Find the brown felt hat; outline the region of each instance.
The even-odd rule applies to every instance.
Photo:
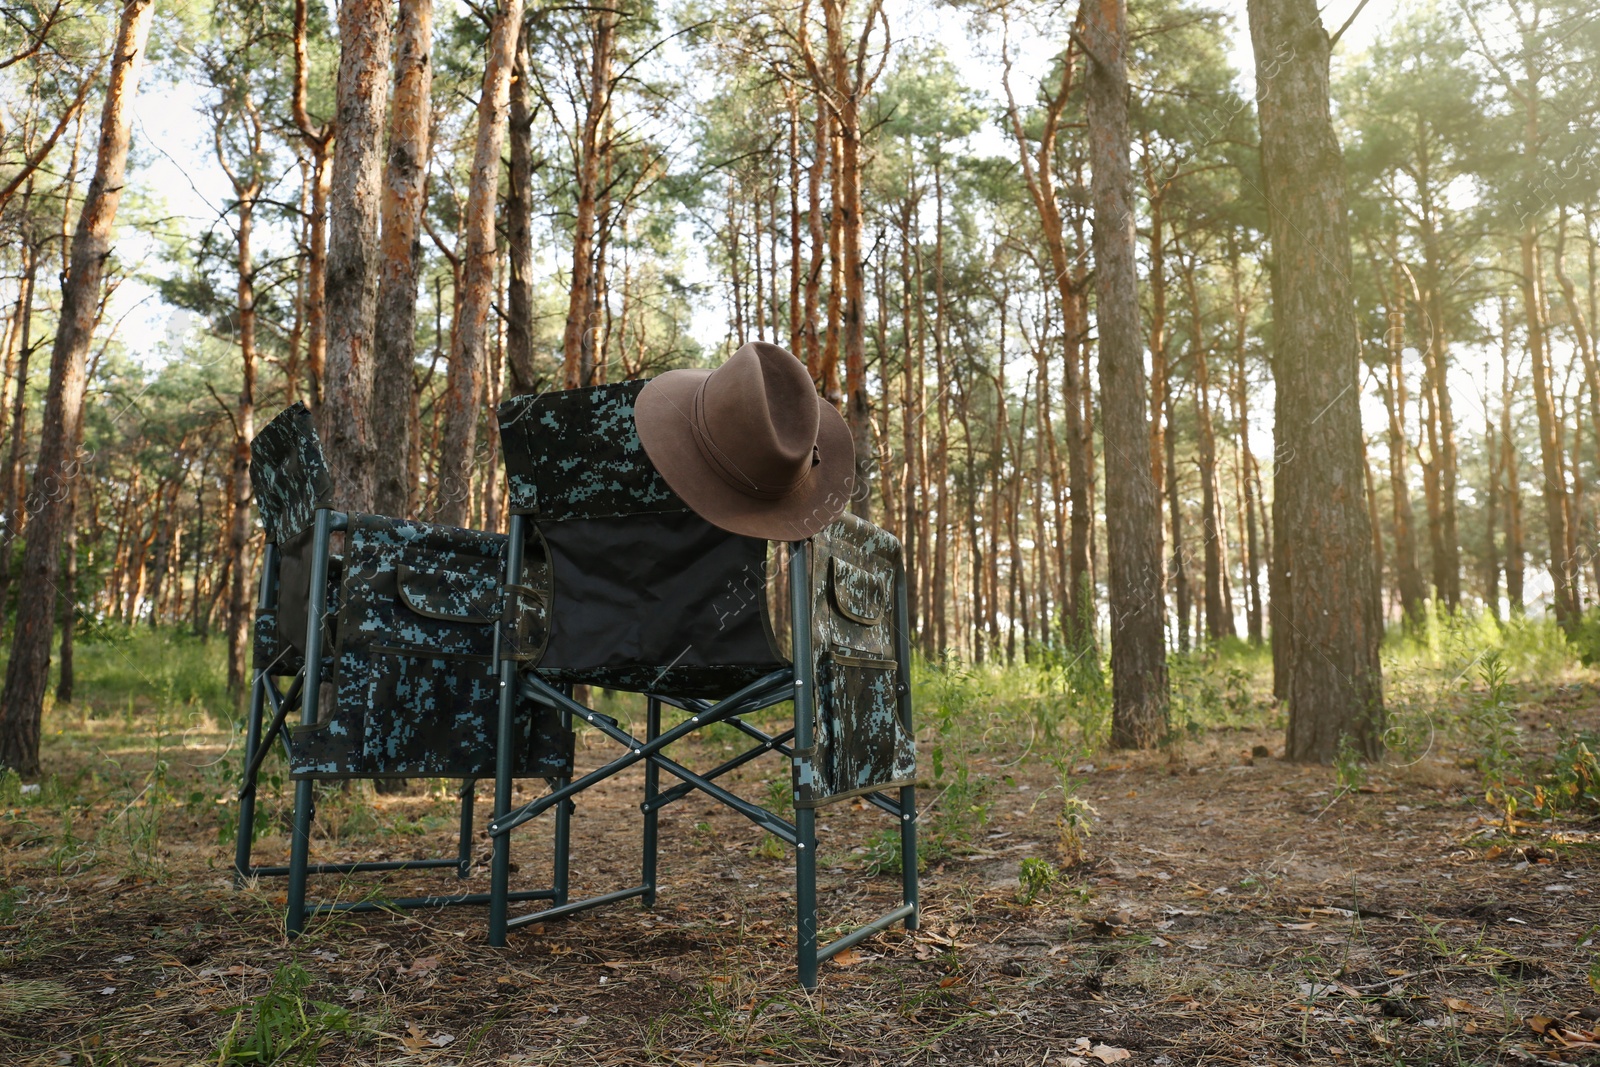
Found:
[[[839,411],[819,396],[805,367],[791,353],[773,344],[753,342],[743,346],[717,370],[672,370],[647,383],[635,402],[636,428],[647,455],[670,487],[702,518],[730,532],[777,541],[803,540],[819,532],[845,510],[851,494],[855,460],[850,432]]]

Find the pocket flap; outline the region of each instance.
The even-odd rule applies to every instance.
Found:
[[[462,622],[488,625],[496,621],[500,614],[500,580],[497,574],[466,574],[444,570],[422,570],[401,563],[398,568],[398,582],[401,599],[411,611],[424,617],[453,622]]]
[[[876,574],[851,564],[835,555],[830,558],[829,589],[834,607],[842,616],[864,625],[876,625],[881,621],[888,609],[891,592],[891,580],[888,574]]]

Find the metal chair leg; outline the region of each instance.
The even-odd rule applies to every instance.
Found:
[[[457,875],[459,881],[469,878],[472,858],[472,832],[475,796],[476,779],[469,778],[463,780],[462,787],[458,795],[461,802]]]
[[[262,728],[266,695],[265,687],[271,683],[263,670],[256,670],[253,675],[244,760],[246,779],[241,785],[238,828],[236,834],[235,887],[242,887],[249,877],[253,838],[257,775],[256,756],[262,741]],[[258,588],[257,612],[276,609],[276,590],[278,566],[278,549],[276,543],[268,543],[263,555],[261,576]]]
[[[816,895],[816,854],[815,811],[808,808],[796,810],[797,847],[796,860],[796,873],[797,965],[799,985],[806,990],[816,989],[818,973],[818,919]]]
[[[911,905],[912,910],[905,920],[905,930],[917,930],[919,921],[919,882],[917,848],[917,831],[915,787],[907,785],[899,790],[899,801],[901,812],[902,885],[903,903]]]
[[[289,879],[287,896],[286,931],[290,938],[296,937],[303,931],[306,918],[305,903],[310,829],[314,808],[314,782],[303,779],[295,784],[294,819],[291,842]]]
[[[552,885],[555,895],[553,899],[556,906],[565,905],[569,900],[570,845],[571,841],[571,819],[575,811],[575,803],[569,799],[563,799],[556,807],[554,831]],[[562,729],[568,731],[572,729],[572,714],[563,707],[558,713]],[[550,779],[552,788],[559,789],[572,781],[569,777]],[[570,699],[574,690],[571,682],[557,688]]]
[[[333,515],[329,509],[319,509],[315,515],[311,565],[307,631],[305,641],[305,680],[301,708],[301,725],[314,726],[318,720],[323,655],[322,641],[327,603],[327,588]],[[310,830],[314,809],[314,783],[307,778],[296,782],[293,834],[291,844],[286,930],[291,939],[303,931],[306,919],[305,896]]]
[[[910,670],[911,666],[910,621],[906,571],[902,560],[895,573],[895,624],[898,667],[897,688],[898,708],[904,729],[911,738],[915,738]],[[905,920],[905,930],[914,930],[918,928],[919,906],[919,880],[917,856],[917,812],[914,786],[908,784],[899,790],[903,904],[910,905],[912,909]]]
[[[260,746],[265,699],[264,687],[268,682],[263,672],[257,671],[254,679],[247,723],[247,733],[244,757],[247,779],[242,783],[239,801],[234,870],[235,888],[241,888],[248,882],[253,841],[256,775],[249,770],[255,765],[255,755]]]
[[[493,814],[495,818],[502,818],[510,811],[512,799],[512,774],[514,766],[514,716],[517,682],[517,662],[508,657],[497,664],[500,686],[496,744],[495,780]],[[504,946],[507,938],[510,852],[510,834],[492,837],[491,873],[488,936],[490,946]],[[507,548],[505,581],[508,586],[520,584],[523,559],[524,516],[515,515],[511,518]],[[515,603],[508,600],[505,625],[509,620]]]
[[[569,898],[569,885],[571,818],[576,806],[571,800],[563,800],[557,805],[554,830],[552,886],[555,894],[552,902],[557,906],[567,903]],[[570,779],[557,779],[557,787],[567,784]]]
[[[648,887],[641,900],[644,907],[654,907],[657,895],[658,821],[658,809],[649,803],[657,797],[659,782],[659,769],[654,760],[645,761],[644,776],[644,806],[642,844],[642,883]],[[649,698],[647,706],[646,742],[655,740],[660,734],[661,706],[657,699]]]
[[[796,949],[799,986],[808,990],[816,988],[818,969],[818,920],[816,896],[816,853],[815,810],[809,806],[810,760],[814,745],[815,673],[812,655],[810,576],[811,542],[797,542],[789,558],[794,689],[794,777],[796,848]]]

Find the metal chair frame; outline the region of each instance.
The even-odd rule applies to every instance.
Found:
[[[260,770],[275,741],[281,739],[287,757],[289,741],[284,728],[289,716],[298,708],[302,727],[318,723],[320,691],[324,677],[323,633],[329,604],[327,596],[332,533],[349,529],[349,515],[323,506],[314,511],[309,600],[304,663],[282,691],[268,664],[255,669],[248,715],[243,782],[238,795],[239,815],[234,864],[235,886],[242,888],[261,876],[288,876],[286,931],[292,938],[302,932],[309,917],[323,914],[463,905],[484,905],[496,902],[565,899],[564,868],[558,866],[550,888],[512,892],[437,894],[412,897],[307,903],[308,876],[454,868],[459,880],[468,878],[472,862],[472,835],[476,779],[464,779],[459,795],[461,806],[457,855],[451,858],[335,863],[310,863],[310,831],[315,812],[315,776],[301,776],[295,783],[289,864],[262,866],[252,864],[255,803]],[[258,611],[276,611],[280,552],[278,544],[267,542],[257,600]],[[558,845],[566,835],[570,808],[556,813]],[[274,716],[263,732],[266,708],[270,703]]]

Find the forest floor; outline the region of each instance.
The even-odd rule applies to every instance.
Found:
[[[1065,747],[1014,719],[1010,733],[952,719],[964,706],[941,695],[924,737],[924,770],[940,745],[942,786],[924,793],[927,852],[919,930],[885,932],[825,966],[816,993],[794,987],[792,857],[737,814],[694,794],[662,814],[660,902],[649,911],[633,901],[515,932],[505,949],[487,946],[481,908],[322,917],[292,944],[282,934],[283,879],[234,889],[228,781],[238,765],[232,734],[206,721],[164,723],[137,708],[51,711],[39,791],[9,781],[0,797],[0,1064],[759,1064],[1059,1065],[1600,1063],[1600,821],[1590,813],[1593,763],[1576,739],[1600,728],[1600,693],[1593,673],[1574,669],[1513,684],[1462,685],[1432,702],[1383,765],[1311,767],[1282,762],[1282,715],[1259,697],[1228,722],[1188,723],[1181,740],[1156,753],[1082,753],[1053,765],[1037,753]],[[332,790],[320,803],[315,860],[451,855],[458,809],[443,784],[399,796]],[[868,870],[886,857],[883,814],[849,803],[822,812],[824,924],[856,922],[892,907],[899,878]],[[574,820],[573,893],[637,883],[637,773],[587,793]],[[451,872],[313,879],[313,894],[343,898],[460,890]],[[548,878],[548,827],[519,838],[514,885]],[[779,799],[786,769],[775,763],[743,767],[737,789],[755,799]],[[272,802],[257,861],[281,862],[286,805]],[[1088,833],[1084,860],[1066,863],[1063,814],[1075,812]],[[718,763],[729,740],[713,733],[679,756],[693,767]],[[589,730],[579,735],[582,766],[606,759],[609,741]],[[486,860],[487,783],[480,783],[478,855]],[[1531,812],[1547,790],[1566,793],[1575,803]],[[481,865],[465,888],[487,888]]]

